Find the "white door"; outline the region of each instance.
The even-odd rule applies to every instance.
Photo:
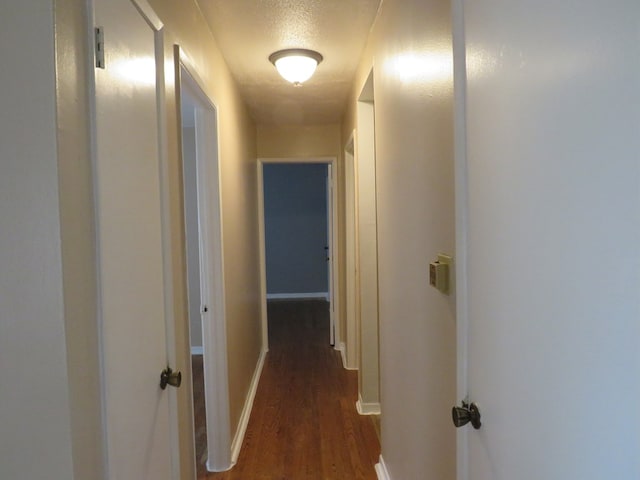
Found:
[[[460,396],[478,404],[482,425],[477,431],[468,425],[460,429],[460,480],[637,480],[640,476],[640,299],[640,53],[639,31],[640,2],[627,0],[566,2],[531,0],[462,0],[466,46],[466,186],[457,196],[466,207],[465,235],[468,279],[468,329],[461,333],[459,359],[468,361],[461,371]]]
[[[104,68],[95,68],[95,143],[95,169],[97,204],[101,314],[108,477],[114,480],[158,480],[171,478],[170,417],[168,393],[159,387],[160,373],[167,365],[162,232],[162,224],[156,62],[157,30],[130,0],[96,0],[95,5],[95,25],[104,29]]]

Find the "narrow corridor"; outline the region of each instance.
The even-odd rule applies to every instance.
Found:
[[[243,446],[236,466],[227,472],[213,474],[206,472],[202,460],[205,449],[199,445],[198,479],[219,480],[376,480],[374,466],[379,457],[380,447],[372,419],[358,414],[355,407],[357,396],[357,372],[343,370],[340,354],[328,344],[329,314],[327,301],[271,301],[268,306],[270,350],[266,359]]]

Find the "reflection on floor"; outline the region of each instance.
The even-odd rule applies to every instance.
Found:
[[[206,452],[206,447],[196,446],[199,453],[198,479],[227,480],[376,480],[374,466],[380,454],[379,442],[371,417],[358,415],[355,406],[357,398],[357,372],[343,370],[339,352],[329,345],[328,302],[314,301],[273,301],[268,305],[270,350],[267,356],[249,424],[237,465],[228,472],[206,474],[199,452]],[[203,413],[196,418],[205,418]]]

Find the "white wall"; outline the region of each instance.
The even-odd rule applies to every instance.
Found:
[[[0,477],[7,480],[30,478],[73,479],[71,434],[62,279],[60,216],[57,163],[53,12],[53,2],[22,0],[5,4],[0,19],[0,57],[4,66],[0,74],[0,219],[0,362],[2,369],[0,393]]]
[[[640,392],[640,3],[636,0],[561,2],[546,0],[465,0],[464,5],[465,33],[467,48],[467,142],[469,226],[469,394],[483,407],[486,420],[482,431],[470,433],[470,480],[604,479],[633,480],[640,478],[640,410],[636,407]]]

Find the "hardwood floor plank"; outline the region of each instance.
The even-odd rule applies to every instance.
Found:
[[[380,454],[380,445],[371,418],[358,415],[355,406],[357,395],[357,372],[343,370],[339,352],[329,346],[329,325],[328,302],[315,301],[269,301],[268,310],[270,345],[241,452],[235,467],[228,472],[208,473],[198,465],[198,480],[376,480],[374,466]]]

